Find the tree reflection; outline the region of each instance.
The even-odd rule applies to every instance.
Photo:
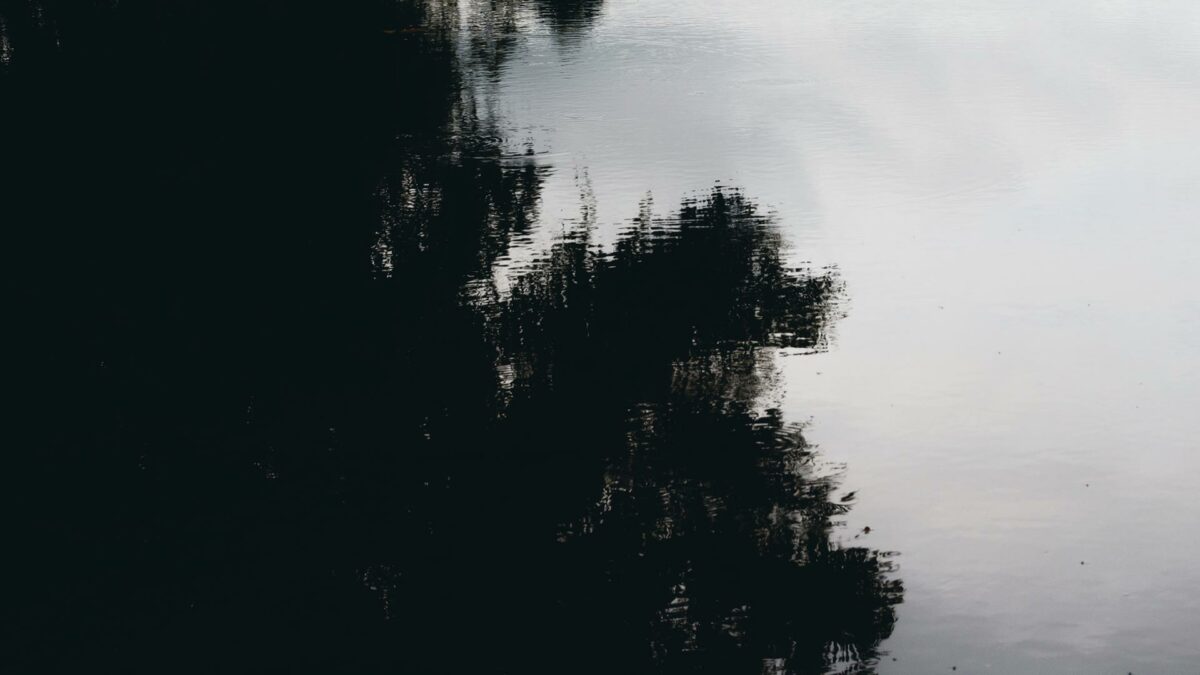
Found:
[[[820,350],[843,289],[833,272],[789,268],[776,224],[739,191],[723,187],[684,203],[668,217],[655,217],[648,202],[610,249],[598,246],[590,221],[500,287],[496,268],[515,238],[537,226],[539,195],[548,170],[528,147],[507,142],[473,73],[497,77],[528,14],[575,36],[599,15],[600,2],[457,3],[407,0],[313,9],[276,3],[186,3],[168,11],[142,3],[60,5],[3,17],[4,84],[14,103],[5,122],[6,172],[22,251],[17,289],[31,311],[21,322],[44,333],[28,341],[34,432],[16,501],[27,517],[28,585],[13,602],[25,618],[15,636],[20,670],[277,670],[302,672],[823,671],[839,663],[868,667],[891,628],[902,591],[882,553],[834,543],[830,530],[847,507],[833,498],[836,483],[797,428],[771,406],[777,350]]]
[[[770,347],[818,348],[841,288],[835,276],[785,268],[775,225],[737,191],[721,189],[686,204],[669,220],[642,216],[607,255],[591,245],[586,231],[554,247],[546,261],[514,283],[511,295],[497,310],[503,367],[510,370],[515,397],[505,423],[519,426],[527,447],[544,454],[571,452],[582,493],[592,471],[592,502],[557,526],[562,549],[553,554],[563,617],[570,616],[573,634],[557,638],[577,653],[607,654],[611,667],[642,661],[679,672],[757,669],[767,662],[781,672],[821,672],[838,662],[869,664],[892,626],[902,588],[887,576],[887,556],[862,548],[844,548],[830,541],[833,519],[848,507],[831,500],[835,477],[821,471],[814,452],[776,409],[759,410],[772,370]],[[555,479],[565,481],[571,472],[558,460]]]
[[[573,41],[578,39],[589,30],[592,25],[599,17],[603,8],[603,0],[533,0],[539,17],[553,28],[557,36],[567,41]]]

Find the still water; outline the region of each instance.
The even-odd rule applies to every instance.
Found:
[[[1195,673],[1200,666],[1200,503],[1193,484],[1200,468],[1192,420],[1200,382],[1200,8],[1185,2],[696,0],[433,0],[287,8],[273,4],[7,3],[0,15],[5,202],[17,225],[13,241],[29,386],[30,460],[16,463],[26,586],[16,594],[17,670],[356,672]]]
[[[532,137],[560,168],[543,189],[549,219],[573,217],[576,174],[586,172],[599,223],[619,223],[645,192],[666,203],[714,179],[738,185],[773,209],[801,257],[840,269],[850,296],[828,352],[781,361],[788,418],[811,420],[805,436],[848,467],[845,487],[858,493],[842,537],[870,526],[870,545],[898,552],[906,596],[879,672],[1042,672],[1194,672],[1199,665],[1200,600],[1198,460],[1191,413],[1200,394],[1200,247],[1200,8],[1179,2],[625,2],[610,1],[586,40],[563,46],[546,33],[530,37],[496,83],[493,104],[514,132]]]

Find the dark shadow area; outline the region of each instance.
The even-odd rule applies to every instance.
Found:
[[[545,166],[480,113],[468,66],[480,25],[519,26],[486,2],[462,16],[454,3],[96,2],[5,2],[0,4],[1,170],[13,319],[17,432],[6,462],[18,586],[6,606],[11,672],[822,672],[839,663],[868,667],[891,630],[902,591],[884,553],[835,543],[830,534],[845,505],[800,431],[770,405],[777,348],[820,349],[843,289],[834,273],[788,268],[776,224],[736,189],[716,189],[655,218],[647,204],[610,251],[595,245],[589,225],[570,233],[502,288],[494,271],[514,239],[536,225]],[[598,15],[599,3],[536,3],[531,9],[562,24],[584,26]],[[486,49],[494,67],[508,57],[504,49]]]
[[[550,26],[557,36],[567,42],[575,41],[587,33],[600,16],[603,9],[603,0],[534,0],[539,18]]]
[[[718,189],[683,205],[670,218],[652,218],[648,206],[607,255],[591,244],[586,230],[556,246],[545,261],[518,279],[495,311],[501,367],[512,395],[501,425],[514,434],[512,458],[525,454],[550,488],[522,487],[516,493],[537,495],[522,520],[556,516],[559,545],[546,553],[552,562],[531,566],[556,587],[546,609],[561,623],[553,641],[567,670],[639,670],[677,672],[824,672],[836,663],[869,664],[893,625],[902,589],[885,575],[891,569],[886,557],[864,548],[844,548],[829,540],[834,519],[848,507],[832,499],[836,479],[824,472],[796,426],[785,424],[779,411],[770,407],[774,347],[819,348],[842,289],[835,275],[786,268],[775,223],[736,190]],[[580,496],[591,495],[581,510]]]

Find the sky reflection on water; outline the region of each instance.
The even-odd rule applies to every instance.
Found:
[[[1187,672],[1200,656],[1188,636],[1200,628],[1195,557],[1200,511],[1189,481],[1199,467],[1187,419],[1200,391],[1197,212],[1200,12],[1189,3],[871,2],[609,2],[589,41],[569,53],[532,38],[500,79],[498,105],[513,131],[530,135],[562,163],[586,166],[601,224],[629,218],[624,203],[647,191],[668,202],[704,179],[736,182],[777,214],[798,257],[839,267],[849,295],[832,350],[783,364],[788,416],[813,421],[805,435],[848,466],[847,488],[862,490],[847,530],[871,526],[873,543],[901,552],[907,598],[881,672],[938,672],[953,666],[1005,672]],[[544,186],[543,214],[573,218],[572,172],[559,171]]]

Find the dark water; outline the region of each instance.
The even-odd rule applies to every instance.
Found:
[[[6,489],[12,519],[5,672],[1055,672],[1195,672],[1195,452],[1187,414],[1198,397],[1193,208],[1200,163],[1184,144],[1199,89],[1187,74],[1193,11],[1054,5],[1036,26],[1020,7],[868,4],[495,0],[491,2],[1,2],[0,7],[0,162],[16,398]],[[1104,87],[1075,63],[1099,44],[1114,50]]]
[[[124,4],[89,8],[28,6],[6,16],[7,183],[20,217],[17,291],[24,297],[35,432],[15,479],[29,555],[22,566],[15,653],[19,670],[258,670],[314,672],[820,671],[833,664],[870,664],[893,626],[902,591],[883,553],[831,541],[830,529],[851,503],[795,424],[764,402],[774,383],[773,349],[822,349],[843,288],[834,272],[789,267],[776,221],[737,188],[703,186],[664,217],[644,211],[602,249],[585,217],[500,288],[492,277],[498,258],[536,223],[546,165],[509,141],[476,105],[471,79],[501,67],[521,28],[510,17],[531,11],[564,42],[582,39],[599,3],[499,3],[460,19],[453,6],[383,3],[369,10],[205,3],[165,7]]]

